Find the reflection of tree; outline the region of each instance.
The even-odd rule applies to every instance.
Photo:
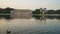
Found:
[[[56,17],[52,16],[46,16],[46,19],[54,19]]]
[[[60,19],[60,16],[41,16],[33,15],[34,18],[42,21],[42,20],[51,19]]]
[[[11,18],[10,15],[0,15],[0,18],[10,19]]]
[[[45,16],[41,16],[33,15],[34,18],[41,21],[46,21]]]
[[[54,18],[59,19],[60,19],[60,16],[46,16],[46,18],[51,19],[56,19]]]
[[[55,18],[60,20],[60,16],[55,16],[57,17]]]
[[[37,18],[35,19],[40,19],[41,16],[33,15],[32,17]]]

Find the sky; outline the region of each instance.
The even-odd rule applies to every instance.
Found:
[[[33,10],[38,8],[42,8],[53,9],[60,9],[60,0],[0,0],[0,8],[4,8],[9,7],[19,9],[32,9]]]

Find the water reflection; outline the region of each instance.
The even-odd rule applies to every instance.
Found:
[[[31,17],[35,17],[33,18],[41,20],[52,19],[59,19],[60,21],[60,16],[42,16],[34,15]]]
[[[7,29],[8,30],[11,31],[11,34],[60,34],[60,16],[38,16],[34,15],[36,16],[28,17],[29,19],[26,18],[27,16],[23,18],[21,16],[20,19],[12,19],[8,20],[4,19],[0,19],[0,34],[6,34]],[[11,18],[10,16],[7,17]],[[6,16],[4,16],[5,17],[6,19]],[[3,17],[2,15],[1,17]],[[21,18],[22,18],[22,19],[21,20]],[[41,23],[41,21],[42,21],[42,22]],[[43,21],[44,21],[44,22],[43,23]]]
[[[46,17],[44,16],[40,16],[35,15],[31,16],[33,17],[37,20],[44,21],[46,21]]]
[[[0,15],[0,19],[3,18],[7,19],[11,19],[10,15]]]
[[[22,15],[18,18],[21,19],[29,19],[34,18],[38,20],[42,20],[51,19],[59,19],[60,21],[60,16],[45,16],[33,15]],[[8,19],[12,19],[10,15],[0,15],[0,19],[3,18]],[[17,19],[17,18],[16,17],[16,19]]]

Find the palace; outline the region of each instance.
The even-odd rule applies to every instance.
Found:
[[[32,17],[32,10],[23,10],[15,9],[17,10],[12,10],[11,13],[11,18],[25,18],[23,17],[27,18]]]

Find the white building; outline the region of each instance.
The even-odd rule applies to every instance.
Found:
[[[12,10],[11,13],[11,18],[27,18],[32,17],[32,11],[30,10],[21,10],[15,9],[17,10]]]
[[[42,14],[45,14],[46,10],[47,12],[46,8],[42,9],[43,8],[40,8],[40,12],[42,12]]]

